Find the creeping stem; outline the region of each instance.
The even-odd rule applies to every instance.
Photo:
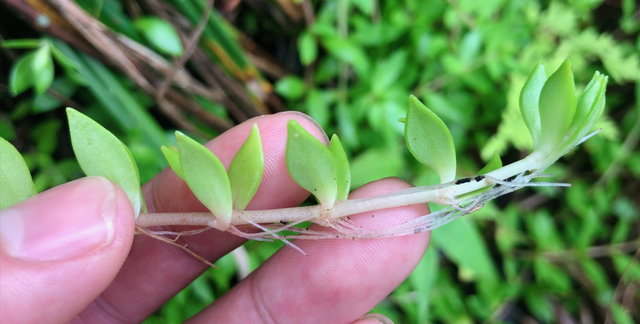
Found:
[[[539,154],[533,153],[525,158],[489,173],[484,177],[474,177],[433,186],[416,187],[371,197],[338,201],[331,208],[321,205],[264,210],[257,210],[233,211],[232,225],[245,225],[251,222],[260,223],[294,222],[306,220],[311,221],[318,221],[322,215],[328,215],[334,219],[365,212],[430,202],[446,205],[451,205],[456,202],[451,199],[496,184],[489,179],[505,179],[528,171],[544,169],[558,158],[540,159]],[[184,225],[211,226],[214,219],[213,215],[207,211],[200,213],[154,213],[140,214],[136,222],[140,227],[171,225]]]

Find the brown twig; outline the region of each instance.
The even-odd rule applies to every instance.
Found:
[[[201,20],[191,35],[186,41],[186,46],[183,53],[179,59],[175,60],[172,68],[167,73],[163,82],[158,89],[156,95],[156,99],[160,100],[170,85],[177,71],[183,67],[186,62],[192,55],[198,44],[203,31],[208,21],[213,8],[214,0],[207,0],[207,8]]]
[[[121,67],[121,70],[140,87],[146,92],[150,93],[154,92],[154,88],[147,80],[133,63],[129,59],[125,53],[115,41],[106,34],[107,28],[101,23],[94,18],[90,16],[74,2],[70,0],[49,0],[53,5],[80,34],[95,47],[105,54],[115,65]]]

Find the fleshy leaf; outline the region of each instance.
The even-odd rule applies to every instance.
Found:
[[[578,101],[575,115],[566,135],[568,138],[567,143],[573,143],[576,139],[580,139],[590,131],[593,125],[601,115],[604,110],[606,85],[609,77],[596,72],[591,80],[581,95]]]
[[[562,140],[574,117],[576,106],[575,89],[570,59],[566,59],[563,63],[548,79],[545,83],[540,94],[540,99],[539,103],[541,134],[538,140],[540,149],[543,151],[551,149],[557,145]]]
[[[520,104],[520,108],[523,119],[529,130],[534,144],[535,149],[538,145],[538,140],[540,136],[540,121],[539,104],[540,94],[544,84],[547,79],[546,73],[543,65],[539,64],[534,69],[525,83],[521,91],[519,100]]]
[[[228,229],[230,225],[232,216],[232,199],[229,178],[224,167],[218,158],[207,148],[180,132],[176,132],[176,136],[180,162],[187,184],[196,197],[214,214],[216,218],[214,227],[219,230],[224,231]]]
[[[234,210],[244,210],[253,198],[258,189],[262,179],[264,167],[264,159],[259,131],[257,124],[254,124],[248,138],[238,151],[231,163],[229,169],[229,176]]]
[[[0,209],[4,209],[25,199],[37,194],[36,188],[31,177],[30,171],[21,155],[12,144],[0,136]]]
[[[146,208],[140,185],[140,179],[137,166],[128,148],[115,136],[99,124],[83,114],[71,108],[67,108],[72,146],[79,164],[87,176],[102,176],[121,187],[130,200],[136,217]]]
[[[286,162],[289,173],[296,183],[306,190],[312,193],[321,204],[329,207],[333,206],[337,196],[337,175],[334,157],[327,147],[305,130],[297,121],[292,119],[287,124],[288,133],[286,151]]]
[[[178,151],[175,149],[164,146],[162,146],[161,149],[170,166],[175,173],[181,178],[185,180],[184,173],[180,164],[179,155]]]
[[[347,156],[339,139],[335,133],[331,139],[329,146],[329,150],[331,153],[333,155],[336,167],[337,183],[337,200],[343,200],[348,198],[351,180],[351,174],[350,167]]]
[[[480,170],[478,172],[479,175],[483,175],[498,169],[502,167],[502,162],[498,153],[498,151],[494,151],[493,155],[492,156],[484,167]]]
[[[408,149],[418,161],[433,169],[439,176],[442,183],[448,182],[454,180],[456,171],[456,162],[455,149],[452,137],[447,127],[439,117],[425,106],[414,96],[410,96],[405,125],[405,138]]]

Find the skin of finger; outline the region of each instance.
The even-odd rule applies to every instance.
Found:
[[[116,279],[108,289],[77,318],[75,322],[97,323],[138,322],[142,321],[206,270],[207,266],[182,250],[176,247],[147,236],[136,235],[130,254]],[[297,185],[289,175],[286,169],[285,157],[286,139],[286,125],[289,119],[294,118],[313,135],[327,143],[328,141],[322,129],[305,115],[294,112],[256,117],[233,128],[205,145],[216,154],[223,164],[227,168],[238,150],[246,139],[254,123],[258,124],[262,141],[265,165],[263,179],[255,196],[247,209],[267,209],[297,206],[308,197],[309,193]],[[193,195],[184,181],[179,178],[171,169],[166,169],[159,174],[143,187],[148,206],[149,212],[204,212],[208,210]],[[242,244],[245,240],[234,235],[216,230],[210,230],[198,235],[181,237],[177,242],[183,245],[188,245],[189,249],[208,260],[215,260],[223,256]],[[193,227],[163,227],[162,230],[179,231],[193,229]]]
[[[0,253],[0,323],[66,323],[89,304],[112,282],[128,254],[134,235],[134,219],[133,210],[126,194],[118,187],[114,185],[116,192],[116,219],[114,225],[114,239],[110,244],[83,256],[68,260],[36,262],[17,259],[10,256],[2,249]],[[48,201],[42,208],[43,212],[56,208],[73,208],[73,201],[68,201],[63,198]],[[55,189],[67,190],[74,183],[67,183]],[[39,195],[48,195],[47,190]],[[53,204],[62,204],[57,207]]]
[[[428,245],[430,233],[426,232],[408,236],[369,240],[321,240],[315,241],[297,240],[293,242],[309,255],[304,255],[287,246],[283,248],[228,293],[190,320],[191,323],[349,323],[356,320],[370,310],[406,279],[421,259]],[[405,207],[377,211],[350,217],[355,222],[366,228],[381,228],[399,224],[429,213],[427,205],[414,205]],[[411,186],[400,179],[385,179],[367,185],[352,193],[351,198],[359,198],[399,190]]]

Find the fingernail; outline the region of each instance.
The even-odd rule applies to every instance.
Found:
[[[279,115],[292,115],[292,117],[299,117],[304,119],[308,121],[318,130],[322,137],[322,139],[321,139],[324,143],[328,145],[330,141],[327,135],[324,130],[314,119],[307,115],[303,113],[296,111],[286,111],[277,113],[275,114]]]
[[[356,321],[356,324],[371,324],[375,323],[384,324],[395,324],[389,318],[383,315],[374,313],[370,313],[365,315]]]
[[[43,192],[35,196],[0,211],[0,238],[3,249],[16,258],[35,261],[64,260],[75,258],[97,250],[111,243],[114,236],[114,225],[116,214],[116,190],[114,185],[103,177],[87,177],[67,183]]]

